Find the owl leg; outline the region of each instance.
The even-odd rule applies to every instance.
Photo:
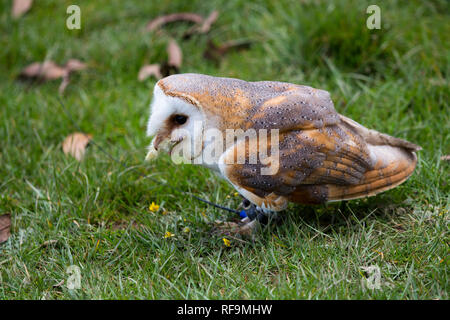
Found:
[[[246,223],[248,223],[252,221],[256,221],[263,226],[267,225],[268,224],[272,221],[277,219],[278,217],[277,212],[268,209],[262,208],[253,204],[250,204],[241,211],[241,216],[245,216],[241,221],[241,222]],[[243,202],[245,203],[246,198]]]
[[[241,211],[241,214],[245,212],[246,216],[240,222],[235,230],[235,233],[249,236],[253,234],[258,228],[267,226],[269,223],[277,218],[277,212],[261,208],[252,204],[251,204],[249,208],[245,210]]]

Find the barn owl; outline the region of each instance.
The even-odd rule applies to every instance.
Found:
[[[155,86],[146,135],[153,136],[146,159],[154,159],[161,150],[173,151],[175,147],[190,146],[192,151],[186,156],[192,160],[201,159],[208,146],[201,134],[212,128],[226,136],[225,131],[231,129],[244,133],[230,142],[224,140],[225,149],[205,166],[217,172],[224,178],[261,213],[265,215],[285,209],[289,202],[305,204],[319,204],[332,201],[347,200],[371,196],[395,187],[405,181],[414,171],[417,161],[416,151],[422,149],[413,143],[369,129],[350,119],[337,113],[328,92],[307,86],[271,81],[249,82],[237,79],[216,77],[199,74],[176,74],[159,80]],[[272,150],[276,141],[278,162],[277,170],[271,174],[262,174],[262,170],[269,165],[258,158],[256,162],[236,162],[237,149],[243,150],[248,157],[259,152],[249,141],[260,137],[244,136],[249,129],[257,130],[278,130],[278,139],[267,139],[268,150]],[[244,218],[237,231],[244,233],[255,228],[258,219]]]

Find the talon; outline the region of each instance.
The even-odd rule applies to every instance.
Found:
[[[243,209],[248,210],[251,206],[252,205],[250,201],[249,200],[244,198],[242,201],[242,205]]]

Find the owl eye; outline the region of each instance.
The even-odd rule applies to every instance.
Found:
[[[187,120],[187,116],[181,115],[175,115],[173,119],[175,123],[176,123],[180,125],[185,124]]]

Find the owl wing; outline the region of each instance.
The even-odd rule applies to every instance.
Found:
[[[259,98],[253,98],[251,104],[251,108],[248,109],[248,117],[246,123],[246,128],[261,129],[271,129],[275,128],[282,132],[293,130],[299,130],[316,129],[331,125],[338,124],[340,121],[339,115],[336,111],[331,100],[328,92],[310,87],[276,82],[255,82],[253,91],[258,92],[250,96],[258,96]]]
[[[257,205],[278,211],[284,209],[288,201],[303,203],[321,203],[333,200],[351,199],[373,195],[396,186],[408,178],[414,169],[417,159],[408,142],[378,133],[378,139],[373,130],[369,130],[349,119],[341,116],[335,112],[331,102],[323,108],[321,107],[327,99],[318,99],[319,103],[314,104],[314,100],[309,100],[309,108],[298,108],[298,104],[292,109],[293,114],[280,124],[278,169],[274,175],[261,175],[261,169],[267,167],[259,157],[257,163],[249,163],[249,156],[259,151],[255,147],[259,141],[243,140],[239,141],[225,152],[220,161],[220,170],[242,195]],[[246,163],[236,163],[236,153],[244,148]],[[293,95],[283,101],[290,104],[296,99]],[[267,114],[271,117],[276,110],[274,105]],[[269,140],[269,154],[274,148],[270,145],[276,141]],[[290,107],[282,104],[278,108],[283,110]]]
[[[372,165],[368,151],[357,135],[351,135],[335,125],[319,129],[297,130],[281,133],[279,137],[279,163],[263,163],[260,156],[255,164],[249,162],[250,155],[258,152],[255,146],[259,141],[243,140],[238,142],[224,154],[220,167],[222,173],[238,190],[242,195],[258,205],[270,208],[274,206],[271,202],[275,200],[279,203],[274,210],[281,209],[286,205],[288,200],[303,203],[319,203],[328,201],[328,194],[326,186],[333,185],[345,186],[358,184]],[[274,175],[263,175],[261,170],[275,164],[279,168]],[[236,155],[243,148],[246,152],[245,163],[237,163]],[[273,147],[269,146],[268,154],[272,156]],[[275,142],[269,139],[269,144]]]

